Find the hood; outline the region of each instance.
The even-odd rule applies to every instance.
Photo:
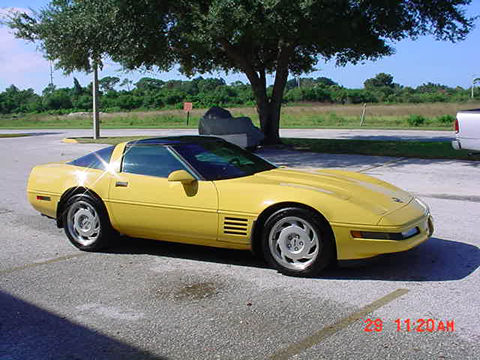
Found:
[[[384,215],[389,212],[394,211],[408,204],[414,198],[411,194],[381,180],[360,173],[354,172],[335,170],[302,170],[283,168],[279,168],[270,171],[258,173],[254,176],[270,183],[273,182],[280,186],[293,187],[311,190],[346,200],[368,209],[379,215]]]

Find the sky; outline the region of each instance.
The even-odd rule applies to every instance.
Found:
[[[383,72],[393,75],[395,82],[405,86],[415,87],[428,82],[439,83],[453,87],[460,86],[467,88],[471,86],[472,79],[480,77],[480,18],[465,41],[454,43],[438,41],[428,35],[415,40],[404,40],[394,44],[395,54],[375,61],[368,61],[361,64],[338,67],[332,62],[319,61],[314,72],[301,75],[307,77],[316,77],[325,76],[348,88],[361,88],[365,80]],[[33,88],[38,94],[50,83],[50,64],[37,49],[36,45],[14,37],[11,30],[4,25],[0,25],[0,91],[13,84],[22,89]],[[148,71],[123,72],[119,64],[107,61],[99,76],[116,76],[122,79],[127,77],[134,82],[145,76],[158,78],[165,81],[175,79],[188,80],[175,69],[168,72]],[[59,70],[53,70],[53,82],[58,87],[72,87],[74,76],[85,86],[91,81],[91,75],[79,72],[66,76]],[[47,4],[49,0],[35,0],[31,1],[17,0],[0,0],[0,15],[10,8],[25,9],[39,9]],[[221,72],[210,74],[198,74],[194,76],[213,77],[222,77],[229,83],[239,80],[248,84],[246,77],[241,74],[227,74]],[[480,15],[480,0],[474,0],[465,10],[470,17]],[[273,76],[268,76],[268,82],[273,83]]]

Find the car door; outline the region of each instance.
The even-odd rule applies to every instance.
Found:
[[[131,236],[183,242],[208,244],[216,242],[218,223],[218,205],[217,192],[213,182],[199,180],[189,184],[183,184],[179,182],[170,182],[166,179],[170,173],[176,170],[189,170],[167,147],[157,144],[141,145],[137,144],[125,148],[121,166],[119,172],[110,185],[109,203],[115,228],[122,233]]]

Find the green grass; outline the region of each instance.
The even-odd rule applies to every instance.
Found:
[[[20,137],[31,136],[30,134],[22,133],[19,133],[15,134],[0,134],[0,138],[11,138]]]
[[[360,128],[360,117],[364,108],[360,105],[340,105],[316,104],[292,106],[286,106],[282,107],[281,128],[336,128],[397,129],[410,129],[451,130],[454,114],[460,109],[478,107],[478,104],[446,103],[434,103],[432,104],[377,104],[368,106],[363,126]],[[187,127],[185,113],[181,110],[170,110],[137,111],[109,113],[101,114],[101,127],[105,129],[120,128],[197,128],[200,117],[205,113],[207,109],[194,109]],[[30,128],[34,129],[79,128],[87,129],[92,127],[92,119],[87,116],[51,115],[45,114],[17,114],[15,115],[0,115],[0,128],[19,129]],[[251,118],[255,125],[259,125],[258,116],[254,107],[229,108],[234,116],[247,116]]]
[[[454,150],[449,142],[396,141],[362,140],[318,139],[290,138],[283,138],[282,140],[285,145],[291,146],[294,150],[322,153],[345,154],[356,154],[376,156],[408,157],[430,159],[451,159],[480,161],[480,155],[470,156],[466,150]],[[75,138],[81,143],[98,143],[115,145],[121,142],[136,140],[148,137],[148,136],[133,136],[129,137],[111,137],[94,140],[91,138]]]
[[[434,118],[428,119],[420,126],[411,126],[408,122],[408,116],[372,116],[360,127],[360,116],[339,116],[334,113],[328,114],[291,114],[287,113],[282,115],[281,128],[345,128],[354,129],[358,128],[371,129],[418,129],[441,130],[450,130],[452,125],[439,122]],[[163,115],[138,116],[133,113],[128,116],[114,116],[104,117],[101,121],[101,128],[106,129],[139,128],[170,128],[174,129],[185,128],[197,129],[200,117],[192,117],[187,125],[184,117],[169,114]],[[71,129],[75,128],[82,129],[92,128],[92,120],[88,118],[71,118],[59,116],[25,116],[24,118],[6,119],[0,119],[0,128],[9,129]],[[252,116],[253,123],[259,127],[259,122],[256,116]]]
[[[51,115],[42,115],[28,114],[28,115],[12,118],[4,117],[0,118],[0,128],[17,129],[29,128],[30,129],[72,129],[76,128],[81,129],[87,129],[92,128],[92,122],[91,118],[85,117],[75,117]],[[101,118],[100,122],[101,128],[107,129],[118,128],[198,128],[198,119],[193,119],[187,127],[185,118],[168,114],[164,115],[143,116],[139,116],[134,113],[130,115],[126,116],[111,116],[110,114]]]
[[[362,140],[318,139],[291,138],[285,138],[281,141],[297,150],[324,153],[347,154],[354,154],[399,157],[408,157],[430,159],[450,159],[473,160],[480,160],[480,155],[468,156],[469,152],[465,150],[454,150],[449,142],[433,142],[411,141],[396,141]]]

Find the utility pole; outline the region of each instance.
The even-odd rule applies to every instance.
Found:
[[[98,66],[97,62],[93,59],[93,84],[92,88],[93,106],[93,139],[98,139],[100,136],[99,110],[98,87]]]
[[[299,76],[296,77],[297,83],[297,87],[300,88],[301,87],[300,78]]]
[[[475,77],[476,76],[472,75],[472,79],[471,92],[471,99],[475,98],[474,97],[474,89]]]
[[[475,83],[480,81],[478,77],[477,79],[478,74],[473,74],[472,77],[471,94],[471,99],[475,98],[474,97],[474,91]]]
[[[50,63],[50,84],[53,85],[53,66],[51,60]]]

